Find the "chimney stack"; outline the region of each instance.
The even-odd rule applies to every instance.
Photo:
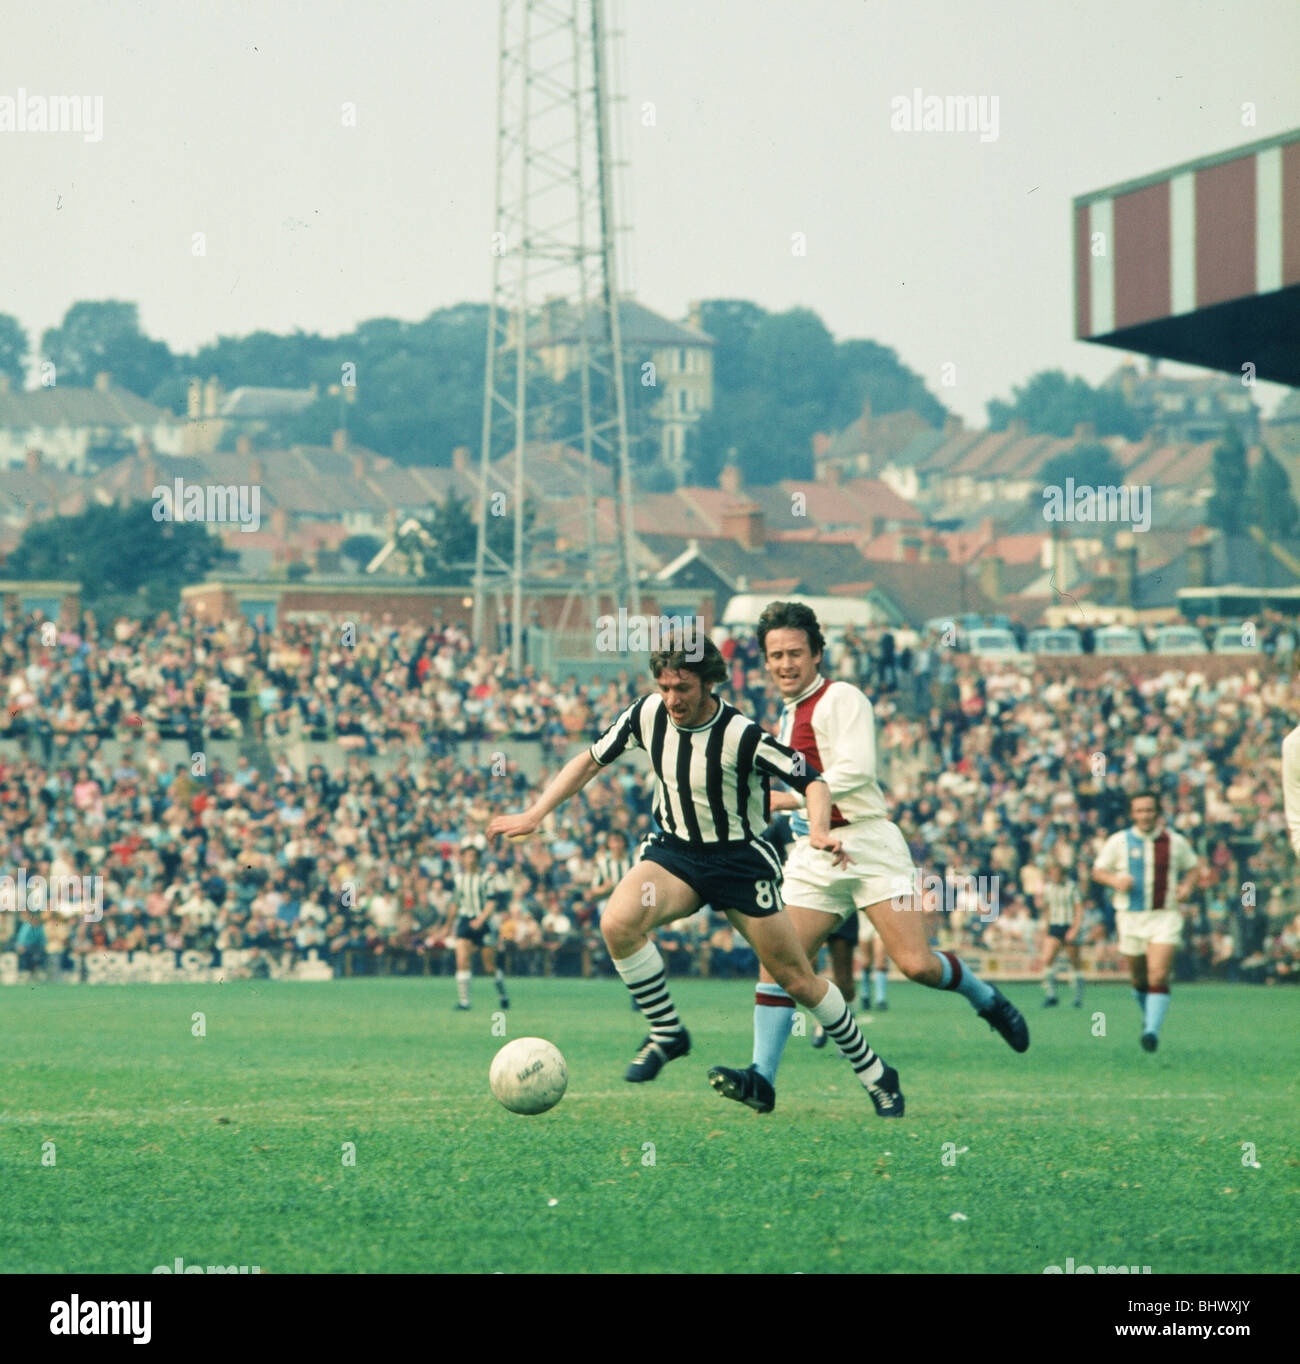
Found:
[[[11,382],[9,374],[0,373],[0,394],[9,394],[11,387]]]
[[[348,445],[347,432],[342,429],[335,429],[332,435],[332,450],[337,453],[342,453],[346,452]]]
[[[1001,604],[1004,595],[1003,576],[1004,563],[1001,558],[994,556],[986,556],[979,561],[977,572],[977,580],[981,592],[990,602]]]
[[[221,385],[218,378],[212,376],[205,383],[203,393],[203,417],[208,418],[215,418],[218,414],[218,408],[221,395]]]
[[[964,433],[964,420],[959,414],[951,413],[946,417],[943,432],[946,438],[951,439]]]
[[[251,452],[251,444],[250,437],[246,434],[239,434],[236,439],[236,453],[241,456],[247,457]]]
[[[1117,560],[1116,583],[1116,597],[1117,605],[1129,608],[1136,607],[1136,584],[1138,552],[1134,533],[1130,529],[1116,532],[1115,541]]]
[[[110,392],[111,384],[111,376],[109,372],[100,372],[95,375],[94,387],[97,392],[104,393]]]
[[[1079,442],[1086,441],[1093,441],[1096,437],[1096,430],[1094,422],[1077,422],[1074,428],[1074,439]]]
[[[34,474],[42,467],[42,455],[38,448],[31,447],[26,450],[25,455],[25,467],[27,472]]]
[[[460,445],[453,449],[452,455],[453,463],[453,469],[457,474],[468,475],[471,455],[470,446]]]
[[[203,386],[201,380],[195,377],[189,380],[187,391],[187,416],[190,421],[202,420]]]
[[[761,550],[765,548],[765,533],[764,516],[761,508],[752,501],[731,507],[722,513],[721,524],[723,537],[736,540],[746,550]]]
[[[1199,525],[1190,531],[1187,553],[1187,572],[1186,585],[1190,587],[1207,587],[1212,585],[1210,579],[1210,566],[1212,545],[1208,527]]]
[[[741,492],[743,485],[742,475],[738,463],[734,460],[734,450],[729,452],[728,460],[721,471],[719,477],[719,489],[735,496]]]

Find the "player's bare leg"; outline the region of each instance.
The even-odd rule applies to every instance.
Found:
[[[1044,966],[1042,984],[1045,996],[1044,1007],[1058,1006],[1056,961],[1063,943],[1060,939],[1048,933],[1044,957]]]
[[[1023,1016],[999,990],[980,979],[953,952],[932,950],[929,944],[926,915],[939,911],[924,905],[918,907],[912,894],[906,894],[866,906],[866,913],[877,930],[887,955],[909,979],[932,988],[956,991],[968,999],[980,1017],[984,1019],[1018,1052],[1027,1051],[1029,1044],[1029,1031]]]
[[[614,890],[601,917],[600,929],[614,965],[650,1025],[650,1031],[624,1075],[631,1083],[652,1080],[667,1061],[690,1053],[690,1038],[677,1015],[666,984],[666,968],[662,956],[647,935],[656,927],[693,914],[703,901],[688,884],[657,863],[643,860],[633,866]]]
[[[872,1007],[882,1012],[888,1008],[886,997],[889,959],[883,941],[877,932],[872,936],[868,949],[868,959],[870,966],[870,995],[866,979],[863,986],[863,1007]]]
[[[456,964],[455,978],[457,989],[458,1001],[455,1008],[459,1010],[468,1010],[470,1006],[470,984],[472,977],[472,957],[474,945],[470,939],[458,938],[454,941]]]
[[[1130,958],[1131,962],[1142,961],[1146,980],[1145,998],[1143,1002],[1144,1023],[1141,1044],[1144,1050],[1152,1053],[1157,1049],[1160,1029],[1168,1012],[1173,963],[1176,947],[1172,944],[1147,943],[1144,958]]]
[[[779,987],[811,1012],[850,1063],[881,1117],[902,1117],[904,1112],[904,1098],[898,1086],[898,1074],[870,1049],[862,1035],[840,990],[835,984],[815,975],[795,917],[798,907],[790,907],[763,917],[746,916],[728,908],[727,917],[752,945],[771,984]],[[716,1066],[710,1072],[710,1083],[725,1097],[736,1099],[761,1112],[770,1112],[776,1099],[771,1082],[753,1066],[742,1072]],[[835,918],[819,911],[803,910],[804,915],[814,915],[823,922],[814,929],[811,922],[805,921],[803,930],[818,946],[835,926]]]
[[[501,1006],[505,1010],[509,1010],[510,1004],[506,988],[504,972],[498,959],[496,947],[484,945],[481,950],[482,957],[485,973],[493,977]]]

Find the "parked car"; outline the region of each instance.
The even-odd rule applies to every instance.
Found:
[[[1069,628],[1043,628],[1033,629],[1029,634],[1027,641],[1028,652],[1037,656],[1076,656],[1082,654],[1082,643],[1078,632]]]
[[[1153,653],[1165,655],[1206,654],[1208,650],[1202,631],[1193,626],[1183,625],[1171,625],[1157,628],[1153,633],[1152,648]]]
[[[1021,659],[1024,655],[1018,646],[1014,635],[1009,629],[999,628],[980,628],[969,631],[966,637],[966,648],[973,657],[1000,659]]]
[[[1257,642],[1248,644],[1244,642],[1244,627],[1240,624],[1223,624],[1216,628],[1213,639],[1213,649],[1216,654],[1257,654],[1262,651]]]
[[[1130,626],[1109,626],[1096,631],[1094,638],[1094,653],[1099,656],[1109,657],[1141,654],[1145,652],[1145,646],[1141,632]]]

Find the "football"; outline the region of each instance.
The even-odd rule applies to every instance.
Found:
[[[551,1043],[541,1038],[527,1037],[513,1040],[499,1050],[491,1065],[489,1079],[491,1090],[500,1103],[513,1112],[523,1114],[538,1114],[553,1108],[564,1095],[567,1085],[567,1069],[562,1053]]]

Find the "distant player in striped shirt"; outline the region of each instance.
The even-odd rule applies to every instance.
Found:
[[[1044,1007],[1058,1006],[1057,985],[1059,951],[1064,947],[1072,968],[1073,1007],[1082,1008],[1083,986],[1079,938],[1083,916],[1083,902],[1074,883],[1065,879],[1063,866],[1054,860],[1048,866],[1045,882],[1039,896],[1041,906],[1046,913],[1048,938],[1045,955],[1043,986],[1045,992]]]
[[[897,1075],[865,1042],[839,988],[815,974],[780,897],[782,870],[777,853],[761,835],[770,820],[770,781],[777,778],[805,794],[807,805],[810,856],[832,867],[845,860],[839,841],[830,836],[831,803],[828,788],[815,769],[728,703],[713,695],[712,686],[727,680],[726,661],[706,637],[696,647],[652,653],[649,667],[659,689],[636,700],[587,751],[571,760],[526,813],[494,817],[488,835],[520,836],[533,832],[548,813],[575,794],[605,766],[633,747],[647,751],[655,776],[655,819],[660,829],[642,844],[637,862],[614,890],[600,924],[613,963],[650,1023],[650,1032],[624,1075],[631,1082],[652,1081],[666,1062],[689,1053],[691,1041],[670,1000],[663,958],[647,934],[655,927],[693,915],[704,902],[721,911],[748,940],[771,977],[821,1023],[853,1068],[881,1116],[902,1116],[903,1102]]]
[[[763,610],[757,632],[767,669],[786,705],[780,735],[810,766],[823,773],[835,802],[830,821],[850,860],[845,867],[815,856],[797,796],[779,792],[773,804],[796,809],[790,820],[798,837],[785,868],[785,891],[790,913],[803,948],[813,959],[834,929],[861,908],[877,930],[889,957],[910,980],[964,995],[978,1014],[1018,1053],[1029,1048],[1029,1032],[1022,1014],[1001,992],[975,975],[953,952],[931,950],[928,920],[913,891],[918,879],[906,841],[889,816],[876,773],[874,713],[870,702],[858,687],[819,675],[825,641],[815,614],[805,603],[773,602]],[[709,1076],[717,1092],[764,1114],[775,1104],[774,1080],[792,1027],[794,1003],[781,981],[762,971],[755,996],[753,1063],[744,1070],[715,1066]]]
[[[1160,1030],[1169,1008],[1173,960],[1182,935],[1183,916],[1178,907],[1192,892],[1198,879],[1199,861],[1185,837],[1162,826],[1158,793],[1146,789],[1129,797],[1130,827],[1108,837],[1091,872],[1094,880],[1111,888],[1120,953],[1128,957],[1136,1001],[1143,1016],[1142,1048],[1151,1053],[1157,1049]]]
[[[498,962],[496,931],[491,922],[501,888],[496,877],[481,870],[479,850],[471,844],[460,850],[460,866],[453,874],[453,904],[456,914],[453,933],[456,958],[457,1011],[470,1009],[470,989],[474,951],[480,949],[485,972],[493,976],[502,1009],[509,1009],[510,1003],[506,989],[504,973]]]
[[[630,870],[635,859],[629,854],[627,836],[620,830],[610,830],[605,851],[597,854],[593,864],[593,880],[588,892],[589,898],[599,902],[597,921],[603,913],[609,897]],[[637,1012],[639,1008],[634,995],[629,998],[632,1010]]]

